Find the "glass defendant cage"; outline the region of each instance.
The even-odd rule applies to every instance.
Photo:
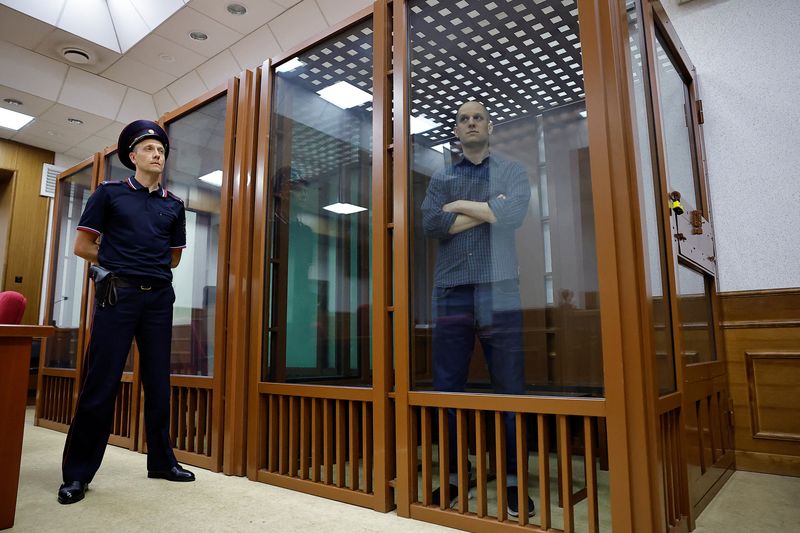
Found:
[[[685,531],[731,473],[733,458],[727,382],[720,342],[712,220],[703,161],[702,112],[694,69],[658,1],[642,0],[380,0],[335,27],[160,119],[174,140],[164,184],[186,202],[190,245],[176,274],[172,431],[179,460],[227,473],[425,521],[473,531]],[[85,303],[66,315],[56,294],[87,302],[91,296],[69,253],[70,225],[95,175],[117,176],[111,150],[63,174],[55,220],[54,282],[63,289],[51,288],[49,320],[65,331],[47,341],[37,405],[37,423],[64,430],[69,422],[89,317]],[[115,432],[116,444],[143,449],[135,351],[120,414],[130,430]],[[472,226],[473,240],[450,233],[464,198],[491,206],[494,220]],[[462,103],[482,102],[463,122],[491,121],[487,159],[470,160],[475,144],[460,125]],[[458,356],[459,379],[442,380],[444,363]]]

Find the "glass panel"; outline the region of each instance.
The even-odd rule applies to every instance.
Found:
[[[225,131],[227,96],[223,95],[214,100],[168,124],[167,129],[171,144],[170,152],[165,171],[167,189],[183,199],[186,210],[187,247],[184,251],[179,266],[173,270],[173,283],[176,295],[173,314],[172,359],[172,374],[212,376],[214,371],[216,300],[221,200],[222,172],[224,161]]]
[[[124,180],[133,175],[134,172],[126,167],[120,162],[116,152],[114,152],[105,157],[105,181],[119,181]]]
[[[680,191],[682,201],[697,209],[701,209],[697,195],[691,132],[689,126],[691,122],[687,103],[688,95],[686,86],[669,55],[656,35],[656,69],[662,126],[666,155],[667,180],[670,191]]]
[[[371,258],[372,28],[370,21],[351,28],[275,68],[270,155],[270,182],[272,186],[272,246],[269,256],[271,294],[266,296],[269,303],[266,333],[267,354],[262,379],[277,382],[305,382],[370,386],[371,382]]]
[[[705,275],[679,263],[677,270],[677,283],[681,324],[681,343],[685,364],[709,362],[716,360],[716,356],[714,348],[713,324],[711,308],[711,295]]]
[[[669,298],[665,296],[667,264],[662,223],[660,224],[660,206],[664,204],[659,199],[667,197],[661,194],[654,173],[650,137],[649,118],[645,94],[643,58],[643,36],[634,2],[629,0],[627,4],[630,58],[632,67],[632,78],[638,171],[638,181],[640,189],[640,202],[642,209],[642,222],[647,271],[647,287],[651,318],[650,329],[653,336],[659,394],[663,395],[677,391]]]
[[[46,341],[45,366],[57,368],[76,368],[78,334],[80,323],[81,298],[85,280],[84,275],[85,261],[73,253],[78,221],[91,193],[92,185],[92,167],[91,165],[62,180],[59,189],[55,254],[53,278],[54,285],[50,307],[51,324],[55,327],[54,335]]]
[[[418,0],[409,2],[411,86],[410,94],[412,146],[410,183],[414,224],[411,259],[413,340],[412,375],[415,389],[592,396],[603,396],[603,385],[598,284],[587,123],[577,7],[574,2],[440,1],[432,9],[430,1]]]

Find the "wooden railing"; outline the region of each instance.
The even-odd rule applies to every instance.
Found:
[[[200,378],[194,379],[183,377],[178,385],[173,377],[171,397],[170,437],[176,454],[180,452],[194,456],[187,460],[185,457],[180,459],[204,467],[206,458],[211,458],[214,451],[213,446],[212,431],[214,418],[212,381],[208,378]],[[186,382],[192,380],[191,384]]]
[[[120,383],[114,409],[112,428],[111,434],[124,439],[129,439],[132,437],[131,424],[133,409],[133,385],[130,374],[125,374]]]
[[[681,438],[682,429],[681,424],[680,409],[674,409],[661,414],[659,418],[659,437],[661,456],[661,463],[664,491],[664,501],[667,531],[678,526],[688,515],[688,504],[685,497],[685,488],[686,478],[683,454],[681,444]]]
[[[52,369],[44,368],[42,378],[42,387],[40,393],[39,409],[38,416],[39,424],[45,427],[62,431],[67,431],[73,412],[73,401],[77,371],[70,369]]]
[[[259,388],[259,417],[263,428],[258,446],[257,480],[372,508],[374,477],[372,390],[359,388],[272,384],[260,383]]]
[[[600,494],[607,500],[608,479],[606,474],[599,475],[597,467],[608,468],[602,400],[575,401],[575,414],[568,414],[563,408],[569,400],[555,400],[552,406],[561,405],[559,409],[547,409],[550,400],[544,399],[545,404],[534,407],[538,401],[524,398],[483,398],[476,396],[411,393],[411,451],[411,472],[418,472],[411,479],[411,517],[472,530],[491,529],[495,531],[520,527],[533,531],[559,530],[597,532],[601,530]],[[516,465],[518,517],[509,517],[506,478],[507,452],[504,412],[496,408],[497,399],[512,408],[515,444]],[[451,510],[450,505],[449,445],[456,442],[458,495],[462,495]],[[535,514],[529,518],[527,510],[529,494],[535,502]],[[455,417],[455,438],[447,438],[452,426],[447,417]],[[609,510],[606,504],[602,513],[607,524]],[[437,490],[439,502],[435,502],[434,494]]]

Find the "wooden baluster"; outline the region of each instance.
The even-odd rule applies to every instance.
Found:
[[[346,477],[346,424],[345,420],[346,414],[345,406],[343,400],[337,400],[336,405],[336,487],[345,487]]]
[[[267,468],[269,472],[276,472],[279,467],[279,433],[278,429],[279,425],[278,420],[279,414],[278,401],[275,395],[270,394],[268,397],[268,411],[268,461]]]
[[[349,401],[349,459],[350,489],[354,491],[358,491],[360,485],[359,481],[360,439],[359,402],[355,401]]]
[[[599,533],[598,487],[597,481],[596,458],[596,444],[594,436],[594,425],[591,417],[586,416],[584,419],[584,440],[586,479],[587,501],[588,525],[589,533]]]
[[[459,513],[464,514],[468,512],[469,494],[469,479],[467,425],[467,413],[462,409],[457,409],[456,414],[457,469],[459,502],[458,507]]]
[[[443,408],[438,408],[438,424],[439,472],[440,502],[440,509],[448,509],[450,500],[449,479],[449,431],[447,409]]]
[[[422,503],[426,506],[431,505],[432,485],[432,424],[430,408],[426,407],[421,407],[421,437],[422,483]]]
[[[373,443],[372,420],[372,411],[370,402],[362,402],[362,433],[363,437],[362,452],[362,464],[364,484],[364,492],[370,495],[373,491],[372,483],[373,479],[372,471],[373,469]],[[416,475],[413,480],[416,484]],[[416,450],[414,450],[414,455],[416,458]]]
[[[568,417],[564,415],[557,415],[559,451],[559,461],[561,473],[560,484],[560,490],[563,512],[563,521],[564,533],[572,533],[574,530],[574,511],[572,493],[572,448],[570,440],[569,421]]]
[[[527,427],[524,413],[515,413],[516,447],[518,489],[518,521],[521,526],[527,525],[529,520],[528,513],[528,469],[527,432]]]
[[[311,399],[307,398],[301,398],[300,402],[300,467],[299,477],[304,480],[308,478],[310,451],[310,430],[311,426],[310,422],[310,403]]]
[[[419,500],[419,478],[418,474],[420,462],[418,455],[418,442],[420,435],[418,428],[419,418],[419,410],[416,406],[409,409],[409,430],[410,434],[409,438],[411,443],[409,453],[410,487],[411,503],[417,503]]]
[[[208,451],[206,443],[206,439],[207,427],[206,423],[208,414],[208,401],[207,403],[208,393],[207,389],[202,389],[198,399],[198,423],[197,432],[198,436],[197,441],[197,452],[203,454],[208,455]]]
[[[299,397],[293,396],[289,398],[289,444],[288,467],[288,475],[291,477],[297,477],[298,473],[299,443],[300,422],[299,415]]]
[[[333,484],[333,457],[334,445],[333,422],[333,400],[324,400],[323,423],[323,427],[324,445],[323,443],[324,457],[323,461],[325,473],[325,484]]]
[[[187,392],[184,387],[179,387],[179,406],[178,410],[179,414],[178,423],[178,443],[176,447],[181,450],[186,450],[186,427],[187,417],[186,419]]]
[[[507,480],[506,435],[504,423],[504,416],[502,412],[496,411],[494,416],[495,428],[496,467],[497,507],[497,521],[505,521],[507,517],[507,493],[506,495]]]
[[[322,430],[322,413],[321,404],[323,400],[317,398],[313,398],[311,408],[311,480],[315,482],[320,482],[320,468],[322,460],[322,445],[323,439]]]
[[[196,431],[197,397],[197,389],[189,389],[188,416],[188,424],[187,431],[188,435],[187,444],[187,451],[191,452],[195,452],[196,448],[195,444],[197,436]]]
[[[549,427],[547,415],[539,414],[537,416],[538,442],[539,480],[539,504],[540,527],[545,530],[551,528],[550,497],[550,452]]]
[[[288,442],[289,438],[288,431],[288,404],[290,399],[282,395],[279,398],[279,438],[279,467],[278,472],[281,474],[288,474]]]
[[[475,410],[476,460],[477,505],[476,513],[478,517],[482,518],[487,516],[487,473],[488,468],[487,461],[486,439],[485,428],[485,417],[483,411]]]

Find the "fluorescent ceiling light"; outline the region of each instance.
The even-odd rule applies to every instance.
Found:
[[[423,116],[410,116],[410,132],[412,135],[424,132],[441,126],[441,124],[434,121]]]
[[[306,64],[298,59],[296,56],[288,61],[280,65],[275,68],[276,72],[289,72],[298,68],[305,66]]]
[[[0,108],[0,127],[14,130],[18,130],[33,120],[34,117],[4,108]]]
[[[212,172],[198,178],[200,180],[210,184],[217,187],[222,187],[223,172],[221,170],[217,170]]]
[[[581,111],[578,113],[581,118],[587,118],[588,114],[586,110],[582,111]]]
[[[322,98],[342,109],[346,109],[363,104],[372,100],[372,95],[344,81],[341,81],[322,89],[317,92]]]
[[[450,150],[450,144],[451,143],[448,142],[439,144],[430,147],[432,148],[432,149],[441,153],[443,153],[446,148],[449,152]]]
[[[337,203],[339,202],[323,207],[324,209],[337,214],[351,214],[367,210],[366,208],[347,203]]]

